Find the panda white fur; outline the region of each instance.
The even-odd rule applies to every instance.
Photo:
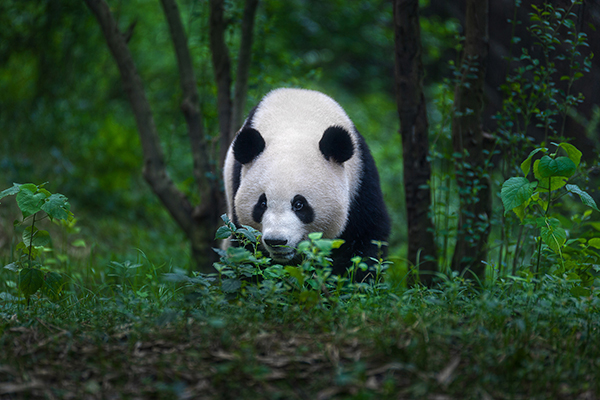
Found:
[[[276,263],[292,263],[296,255],[294,248],[312,232],[323,232],[325,238],[340,238],[346,240],[343,246],[333,252],[333,272],[342,275],[351,264],[350,259],[355,255],[363,257],[365,261],[378,255],[378,248],[371,241],[384,241],[388,238],[390,225],[380,186],[378,173],[374,161],[364,140],[340,105],[328,96],[316,91],[281,88],[268,93],[249,115],[229,148],[224,167],[224,178],[229,218],[238,226],[249,225],[262,232],[262,244]]]

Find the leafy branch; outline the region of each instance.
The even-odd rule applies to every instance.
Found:
[[[41,289],[43,293],[52,300],[58,300],[65,282],[61,273],[45,270],[39,259],[40,253],[52,242],[48,231],[39,229],[35,224],[44,218],[48,217],[52,220],[63,220],[69,222],[74,219],[66,196],[58,193],[53,194],[44,188],[45,184],[37,185],[31,183],[23,184],[14,183],[12,187],[0,192],[0,200],[8,196],[15,195],[17,204],[22,213],[23,221],[15,221],[15,227],[24,224],[30,219],[31,223],[24,231],[22,235],[22,241],[18,243],[16,248],[21,254],[18,260],[3,267],[19,274],[18,275],[18,287],[29,305],[30,297]]]
[[[565,194],[573,194],[578,196],[584,205],[596,211],[600,212],[593,198],[578,186],[570,182],[576,173],[581,160],[582,153],[574,146],[568,143],[552,144],[556,146],[556,151],[549,154],[549,149],[544,147],[533,150],[520,166],[524,176],[520,177],[512,177],[506,180],[502,186],[501,197],[506,214],[512,210],[523,224],[533,224],[540,232],[538,239],[537,268],[539,272],[541,260],[542,243],[559,256],[564,267],[562,250],[567,242],[567,232],[561,225],[561,221],[551,215],[551,205]],[[538,153],[545,153],[542,157],[534,161],[533,160]],[[531,172],[533,172],[534,180],[527,179]]]

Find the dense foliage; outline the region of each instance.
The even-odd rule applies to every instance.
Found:
[[[598,398],[600,394],[600,221],[592,174],[598,160],[586,160],[569,140],[564,121],[584,99],[571,88],[589,71],[591,59],[584,50],[588,42],[573,11],[548,5],[531,8],[530,20],[509,22],[527,25],[534,45],[521,48],[519,37],[512,40],[501,109],[495,117],[494,141],[465,190],[476,193],[481,179],[490,179],[494,205],[485,280],[449,271],[457,227],[457,194],[454,166],[463,157],[452,150],[450,130],[457,67],[451,64],[448,80],[440,77],[446,63],[460,49],[459,22],[430,15],[421,19],[433,172],[430,182],[440,270],[432,287],[406,287],[414,268],[405,261],[406,242],[400,137],[392,81],[393,20],[389,1],[325,2],[264,0],[258,11],[246,112],[270,89],[281,86],[300,86],[321,90],[338,99],[368,141],[378,164],[387,203],[395,223],[387,260],[375,259],[374,281],[353,283],[352,273],[367,266],[357,257],[348,276],[331,276],[329,252],[341,244],[313,233],[299,248],[305,259],[299,266],[273,265],[257,248],[260,232],[225,221],[216,238],[234,237],[243,246],[216,250],[219,259],[212,274],[194,272],[184,237],[141,178],[141,151],[135,124],[116,69],[95,20],[80,0],[2,1],[0,5],[0,72],[0,399],[8,398],[507,398]],[[196,201],[176,66],[167,26],[157,1],[111,3],[144,80],[173,180],[181,190]],[[185,0],[180,3],[196,73],[206,131],[217,152],[218,119],[208,40],[208,2]],[[239,41],[242,2],[226,1],[227,42],[234,48]],[[542,143],[536,143],[529,134],[536,126],[547,134]],[[476,240],[479,226],[468,232]]]

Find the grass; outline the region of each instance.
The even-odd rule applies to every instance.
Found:
[[[54,302],[36,292],[28,308],[16,289],[16,273],[0,268],[0,399],[361,399],[600,399],[600,289],[592,286],[584,297],[573,295],[580,282],[546,274],[539,279],[508,277],[489,279],[483,289],[459,276],[441,277],[435,288],[402,288],[397,265],[387,270],[387,283],[370,286],[329,286],[329,291],[307,271],[269,267],[264,281],[257,285],[238,279],[252,268],[234,269],[224,262],[221,278],[187,274],[176,266],[185,264],[176,238],[160,242],[132,224],[129,235],[138,237],[141,247],[151,251],[118,249],[125,257],[98,247],[76,253],[67,244],[82,238],[89,244],[100,231],[88,236],[81,232],[65,235],[51,230],[56,250],[45,259],[69,278],[61,300]],[[305,251],[318,261],[331,243],[317,239]],[[240,262],[252,264],[251,257],[239,249],[234,252]],[[169,246],[181,259],[167,260],[162,256],[169,253]],[[253,232],[241,229],[246,237],[256,239]],[[4,264],[14,261],[9,256],[0,256]]]
[[[261,296],[250,290],[237,295],[169,281],[146,260],[141,266],[118,270],[103,283],[90,287],[72,285],[59,304],[38,297],[28,309],[5,294],[0,301],[0,399],[74,398],[157,399],[185,398],[304,399],[350,398],[355,399],[480,399],[595,399],[600,397],[600,290],[594,289],[590,297],[572,297],[570,281],[548,276],[538,282],[507,278],[481,290],[458,277],[442,280],[436,288],[382,289],[344,292],[338,297],[308,304],[287,293]]]

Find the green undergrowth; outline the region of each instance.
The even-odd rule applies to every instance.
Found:
[[[598,398],[600,394],[600,291],[596,273],[583,276],[559,268],[533,274],[524,266],[517,275],[494,275],[479,285],[459,274],[438,274],[436,285],[407,287],[398,267],[380,258],[369,260],[353,259],[354,266],[346,276],[332,276],[329,253],[342,243],[313,233],[298,248],[304,260],[295,266],[273,264],[259,251],[260,233],[247,226],[236,227],[224,217],[224,224],[215,235],[238,243],[226,250],[214,249],[220,255],[213,274],[190,272],[174,263],[156,263],[139,249],[135,258],[103,261],[74,257],[67,244],[88,247],[80,238],[66,197],[48,192],[42,185],[18,184],[0,193],[6,199],[14,196],[23,218],[14,222],[15,242],[14,254],[0,270],[0,399],[76,398],[161,399],[221,398],[268,399],[405,399],[438,398],[549,399]],[[356,282],[370,268],[372,279]]]
[[[307,261],[296,267],[267,265],[255,245],[258,233],[247,227],[236,229],[225,223],[218,236],[234,235],[244,246],[221,251],[216,274],[189,274],[171,265],[154,266],[147,258],[109,263],[92,281],[67,277],[59,297],[47,296],[42,290],[30,295],[29,304],[18,289],[12,269],[0,270],[0,399],[42,398],[165,398],[323,399],[334,398],[371,399],[423,398],[546,399],[598,398],[600,385],[597,375],[600,365],[600,290],[592,284],[584,297],[573,293],[580,282],[572,277],[551,275],[494,278],[483,288],[458,275],[440,276],[434,288],[416,286],[410,289],[386,280],[388,264],[375,260],[376,280],[355,284],[347,277],[329,276],[327,253],[339,243],[314,235],[299,247]],[[356,260],[356,268],[366,267]]]
[[[92,291],[80,297],[68,296],[60,303],[41,300],[33,307],[15,306],[3,299],[0,327],[0,368],[5,376],[0,383],[2,398],[275,398],[426,398],[437,395],[458,398],[532,399],[596,397],[600,391],[597,373],[600,363],[600,302],[598,289],[590,297],[575,297],[571,295],[572,282],[548,276],[537,282],[513,279],[499,281],[492,288],[478,289],[458,277],[444,281],[433,289],[417,288],[394,293],[388,290],[358,294],[337,302],[335,307],[317,306],[310,308],[296,301],[268,305],[253,296],[229,300],[226,294],[206,296],[178,287],[157,276],[158,292],[148,295],[115,284],[113,296],[98,296]]]

